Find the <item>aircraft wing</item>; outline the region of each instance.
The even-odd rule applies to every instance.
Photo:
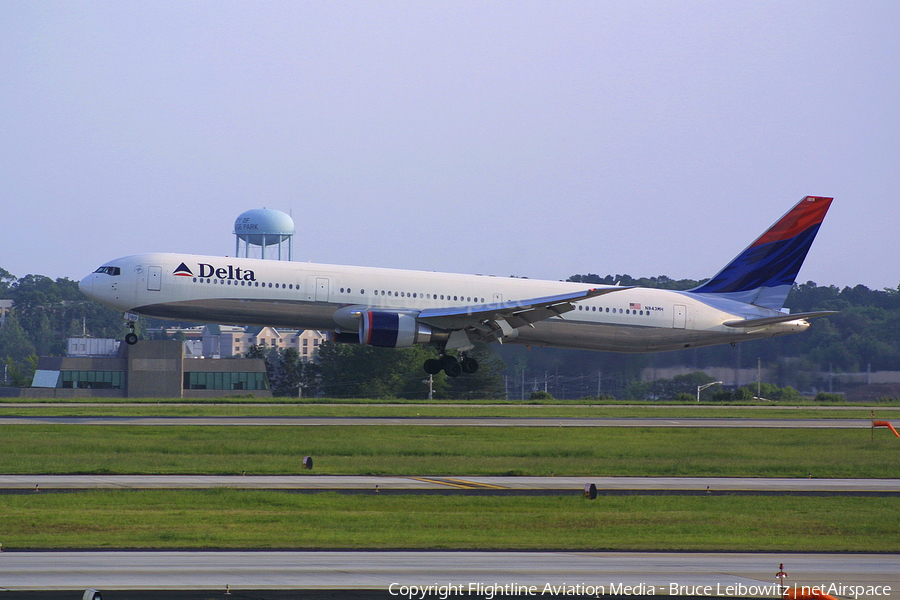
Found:
[[[417,320],[437,328],[455,330],[472,327],[486,333],[500,329],[506,332],[574,310],[573,302],[584,300],[606,294],[632,288],[622,287],[594,288],[576,292],[523,300],[469,306],[426,309],[418,313]]]
[[[799,320],[804,320],[812,318],[835,314],[839,311],[819,311],[813,312],[790,314],[786,314],[768,317],[728,321],[722,324],[726,326],[736,328],[747,328],[762,327],[778,323]]]

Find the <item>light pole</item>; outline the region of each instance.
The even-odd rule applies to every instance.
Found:
[[[700,392],[705,389],[715,385],[723,383],[720,381],[716,381],[714,382],[705,384],[697,386],[697,403],[701,402],[700,401]]]

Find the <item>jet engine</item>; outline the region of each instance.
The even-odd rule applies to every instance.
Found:
[[[372,310],[360,312],[359,325],[359,344],[393,348],[404,348],[419,344],[431,342],[433,334],[431,328],[418,322],[413,314]]]

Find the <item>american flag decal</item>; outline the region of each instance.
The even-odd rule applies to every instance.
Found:
[[[640,310],[642,307],[640,303],[630,303],[629,306],[631,309],[636,310]]]

